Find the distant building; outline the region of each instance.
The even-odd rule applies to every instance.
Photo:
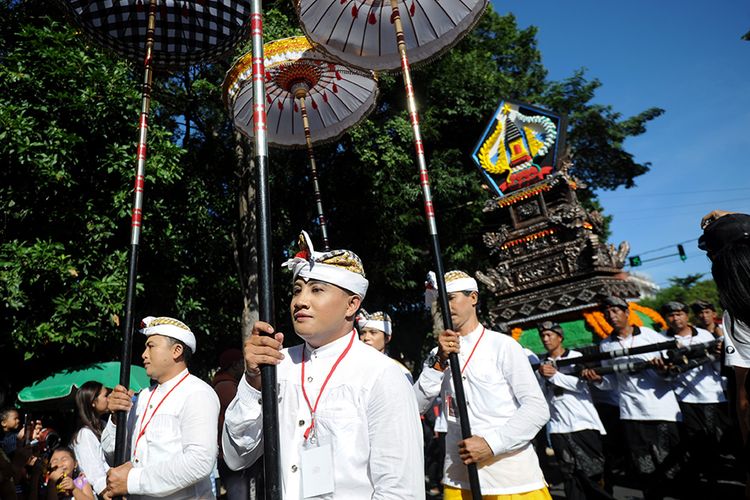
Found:
[[[645,274],[631,271],[628,274],[627,280],[634,284],[638,288],[640,295],[640,299],[649,298],[653,297],[660,291],[660,287],[655,283]]]

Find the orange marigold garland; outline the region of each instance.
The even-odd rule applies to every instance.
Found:
[[[513,339],[519,342],[523,331],[521,328],[517,327],[513,328],[512,327],[511,334]]]
[[[659,313],[649,308],[645,307],[631,301],[630,306],[629,324],[637,326],[644,326],[643,320],[636,314],[636,311],[642,313],[650,319],[663,330],[667,327],[666,323]],[[612,331],[612,327],[607,322],[603,314],[599,311],[593,311],[589,312],[584,312],[583,316],[587,324],[599,338],[603,339],[610,335]]]
[[[661,330],[666,330],[667,326],[666,322],[660,314],[656,311],[650,308],[635,303],[630,304],[631,309],[640,312],[645,315],[654,322],[654,324],[658,325]]]
[[[583,316],[586,323],[594,332],[599,338],[604,339],[611,333],[612,329],[610,325],[606,321],[602,313],[598,311],[592,311],[590,312],[584,312]]]

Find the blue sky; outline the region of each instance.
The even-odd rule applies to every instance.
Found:
[[[632,0],[615,2],[610,0],[538,0],[534,2],[519,0],[491,0],[498,13],[514,13],[520,27],[538,26],[538,44],[551,79],[563,79],[579,68],[586,68],[588,78],[597,78],[603,83],[594,102],[611,105],[626,118],[652,106],[664,108],[665,114],[650,123],[646,134],[626,141],[626,148],[640,162],[652,162],[651,171],[637,179],[635,188],[599,193],[606,212],[614,217],[610,242],[630,241],[632,255],[698,238],[700,217],[715,207],[750,213],[750,43],[739,38],[750,30],[750,2],[746,0],[699,1],[657,0]],[[655,261],[634,269],[648,274],[657,284],[666,285],[669,277],[711,272],[704,254],[691,242],[685,243],[688,258],[684,263],[675,257]],[[643,254],[643,260],[677,251],[672,248]]]

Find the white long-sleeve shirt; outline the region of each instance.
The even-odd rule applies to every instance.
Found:
[[[708,362],[683,372],[676,376],[674,380],[674,391],[679,401],[685,403],[718,403],[726,401],[721,377],[714,363]],[[688,336],[673,336],[681,346],[686,347],[710,343],[716,339],[708,330],[693,328],[693,334]]]
[[[140,392],[131,412],[135,412],[134,417],[127,419],[135,425],[128,430],[133,468],[127,477],[128,499],[166,498],[170,500],[215,499],[209,477],[217,457],[218,447],[217,442],[219,403],[217,395],[209,385],[185,371],[166,382]],[[102,446],[106,454],[114,452],[116,427],[110,419],[102,435]],[[138,435],[144,425],[146,430],[137,445]],[[154,415],[154,409],[163,401]],[[164,399],[173,387],[172,392]],[[177,385],[186,376],[185,380]]]
[[[594,406],[589,385],[587,381],[575,376],[559,371],[547,379],[537,372],[537,376],[550,409],[550,420],[548,426],[550,433],[570,433],[585,430],[595,430],[604,435],[606,431]],[[575,358],[583,356],[580,352],[572,350],[565,350],[562,355],[556,358],[549,357],[553,360]],[[575,365],[571,365],[563,369],[572,370]]]
[[[92,430],[87,427],[83,427],[77,433],[74,440],[71,443],[79,467],[96,493],[101,494],[106,488],[106,474],[110,466],[107,461],[100,441]]]
[[[750,327],[739,321],[732,318],[728,311],[724,311],[722,325],[725,331],[724,342],[725,362],[726,366],[745,368],[750,368]]]
[[[458,356],[463,371],[463,382],[472,434],[484,437],[495,456],[477,467],[483,495],[500,495],[527,492],[542,488],[546,485],[537,457],[530,442],[549,419],[549,409],[523,348],[511,337],[487,329],[482,337],[483,325],[479,325],[474,331],[460,337],[460,352]],[[459,457],[457,443],[462,440],[457,412],[451,408],[446,408],[448,423],[443,484],[456,488],[469,489],[468,470]],[[414,387],[421,412],[427,411],[436,396],[441,395],[444,401],[452,401],[455,395],[450,369],[440,372],[425,363],[422,372]],[[468,367],[465,362],[471,356]]]
[[[334,493],[324,497],[328,500],[420,500],[425,498],[422,430],[416,403],[411,388],[399,367],[388,357],[367,345],[355,340],[325,386],[316,411],[315,428],[320,442],[330,441],[333,449]],[[280,458],[283,493],[285,499],[294,500],[303,499],[300,464],[305,431],[310,426],[311,412],[303,394],[301,382],[302,354],[304,348],[305,389],[311,404],[315,404],[323,384],[336,361],[349,344],[352,333],[321,347],[313,348],[305,344],[282,350],[285,357],[277,367],[279,414]],[[236,396],[227,409],[222,437],[223,456],[228,466],[236,471],[248,466],[263,454],[262,434],[263,424],[261,393],[248,384],[243,376]]]
[[[620,395],[620,419],[625,420],[668,421],[681,421],[682,417],[680,409],[670,381],[652,369],[646,369],[636,373],[621,372],[605,376],[596,386],[605,390],[617,390]],[[621,339],[613,334],[600,341],[600,351],[609,351],[625,348],[636,347],[665,342],[670,339],[659,333],[646,327],[634,327],[633,334],[625,339]],[[602,361],[603,366],[643,361],[647,361],[661,355],[661,351],[652,352],[620,357]]]

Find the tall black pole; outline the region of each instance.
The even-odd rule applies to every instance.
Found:
[[[428,173],[419,123],[419,116],[416,103],[406,48],[406,43],[401,19],[398,8],[397,0],[391,0],[391,4],[393,13],[392,20],[394,24],[401,63],[402,72],[406,93],[408,110],[413,133],[416,156],[423,196],[425,212],[435,265],[436,279],[444,327],[449,330],[453,329],[445,283],[445,274],[440,247]],[[463,439],[467,439],[472,436],[458,356],[455,352],[449,355],[451,373],[459,416],[459,421]],[[482,496],[476,464],[468,464],[468,471],[472,500],[481,500]]]
[[[273,284],[272,265],[270,201],[268,171],[266,99],[263,37],[263,21],[261,0],[252,0],[251,21],[252,43],[253,111],[253,125],[255,150],[257,226],[259,293],[259,319],[270,324],[274,324]],[[266,500],[282,500],[280,468],[280,449],[278,408],[277,373],[275,365],[261,365],[261,388],[262,396],[265,488]]]
[[[150,0],[149,7],[144,66],[144,78],[142,92],[142,108],[139,121],[139,140],[137,152],[137,158],[131,226],[131,245],[126,294],[125,311],[123,326],[123,340],[120,365],[120,384],[128,388],[130,380],[132,349],[134,329],[134,321],[133,312],[135,298],[142,217],[143,197],[147,148],[148,119],[150,110],[150,100],[152,85],[152,54],[154,43],[156,8],[156,0]],[[120,411],[115,414],[115,420],[117,425],[115,447],[115,466],[128,462],[127,451],[127,412]]]

